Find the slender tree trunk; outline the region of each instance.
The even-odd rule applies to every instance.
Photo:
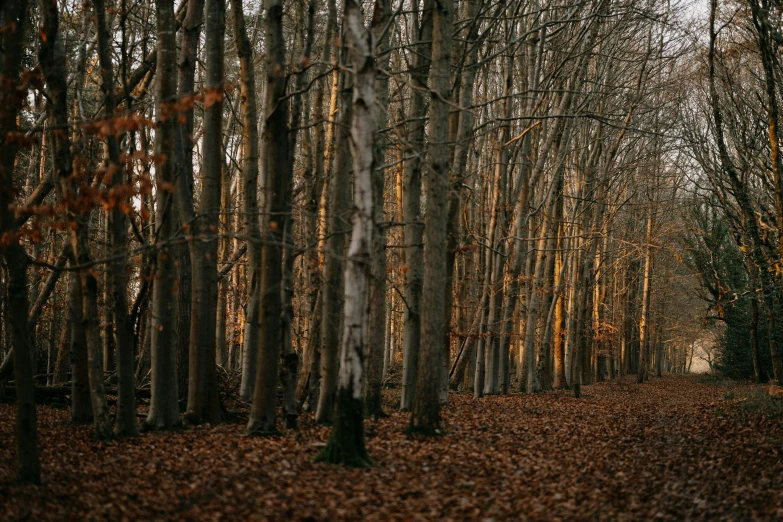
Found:
[[[186,420],[193,424],[209,423],[216,424],[222,419],[217,387],[217,375],[215,363],[218,274],[217,270],[218,250],[218,239],[215,233],[218,229],[223,179],[222,138],[223,96],[223,55],[225,20],[225,6],[223,0],[207,0],[205,5],[206,63],[206,74],[201,186],[202,192],[198,216],[195,212],[194,198],[185,176],[178,176],[176,182],[176,197],[180,220],[189,241],[192,275],[191,312],[192,316],[189,349],[188,386]]]
[[[410,430],[431,435],[440,434],[440,409],[439,390],[443,377],[444,299],[443,291],[446,284],[446,276],[449,162],[449,99],[451,86],[450,77],[453,1],[444,0],[433,6],[432,63],[430,74],[431,80],[430,121],[427,196],[427,212],[425,220],[425,243],[424,276],[421,309],[421,346],[419,352],[415,395]]]
[[[336,131],[333,177],[331,181],[329,203],[327,210],[327,223],[322,293],[322,301],[321,376],[315,420],[319,423],[329,423],[333,420],[335,392],[338,380],[338,369],[343,293],[344,289],[342,260],[344,256],[345,244],[345,232],[348,228],[350,209],[348,205],[349,201],[351,168],[348,147],[348,130],[351,119],[351,83],[344,76],[338,87],[341,110],[339,114],[339,124]]]
[[[89,379],[87,369],[87,347],[81,307],[82,300],[80,278],[78,272],[73,272],[69,274],[68,293],[68,317],[70,334],[67,340],[70,344],[71,360],[71,388],[72,392],[71,405],[71,421],[78,424],[93,422],[93,415],[90,400]],[[75,258],[71,255],[69,262],[71,266],[75,266]]]
[[[306,254],[310,287],[309,294],[309,332],[303,360],[303,365],[297,386],[296,399],[299,407],[314,410],[318,402],[318,394],[320,386],[321,356],[322,308],[321,292],[322,288],[321,273],[323,269],[320,258],[322,249],[323,233],[319,215],[325,182],[325,163],[324,158],[326,150],[324,123],[330,116],[324,117],[324,102],[329,100],[331,90],[323,90],[323,82],[318,80],[313,107],[313,114],[318,120],[314,130],[314,164],[313,175],[308,188],[306,207],[308,238],[317,244],[319,248],[310,248]],[[332,61],[332,44],[334,29],[336,25],[336,8],[334,0],[327,0],[327,20],[324,32],[324,41],[321,58],[323,65]],[[326,71],[321,66],[322,73]]]
[[[650,310],[652,263],[652,251],[651,247],[652,235],[652,216],[650,211],[647,216],[647,220],[645,240],[644,268],[641,301],[641,311],[639,321],[639,336],[640,350],[639,367],[637,377],[637,382],[641,383],[648,379],[649,362],[648,358],[650,349]]]
[[[281,343],[282,313],[283,248],[285,223],[291,211],[292,171],[289,161],[288,104],[284,101],[286,84],[285,71],[285,42],[283,32],[283,0],[265,0],[266,60],[267,79],[266,94],[266,125],[264,131],[265,180],[264,191],[265,214],[264,241],[261,251],[260,347],[252,409],[247,429],[249,433],[267,434],[276,432],[276,402]]]
[[[113,322],[112,328],[117,355],[118,393],[116,427],[117,434],[121,436],[134,436],[138,434],[136,415],[134,366],[133,326],[128,312],[127,279],[128,270],[126,257],[128,220],[125,209],[128,204],[127,198],[121,197],[118,201],[110,201],[112,205],[108,212],[109,254],[116,259],[106,268],[110,299],[109,305]],[[104,0],[95,0],[93,4],[96,20],[99,59],[101,70],[104,113],[111,118],[115,111],[114,78],[112,66],[110,42],[110,30],[106,22],[106,8]],[[107,138],[108,152],[108,162],[107,169],[111,174],[110,189],[121,195],[126,184],[127,175],[123,166],[120,162],[120,147],[117,138],[110,134]]]
[[[30,338],[27,320],[28,308],[27,285],[27,256],[19,240],[13,240],[4,245],[3,250],[8,275],[6,292],[8,297],[6,326],[10,326],[14,361],[17,398],[16,421],[17,451],[17,479],[23,483],[39,484],[41,479],[38,444],[37,423]],[[15,232],[15,216],[10,207],[14,201],[13,174],[18,145],[14,140],[6,141],[6,137],[14,134],[17,129],[17,115],[22,102],[21,92],[14,89],[19,85],[27,19],[27,0],[11,0],[0,7],[0,24],[7,29],[1,34],[3,50],[0,54],[0,233]],[[56,13],[57,7],[55,3],[51,8]]]
[[[403,379],[400,409],[404,411],[412,410],[417,380],[421,326],[421,308],[423,261],[423,236],[424,230],[421,213],[421,202],[422,160],[425,131],[424,121],[414,120],[411,124],[407,134],[409,143],[416,148],[407,152],[412,155],[404,164],[403,220],[407,224],[404,232],[405,254],[405,300],[406,304],[403,337]],[[417,48],[410,79],[413,88],[411,96],[410,113],[414,118],[419,118],[425,113],[426,105],[427,79],[430,67],[431,44],[433,31],[433,0],[423,0],[420,26],[416,28],[416,17],[414,15],[413,43]],[[416,1],[415,15],[420,11]]]
[[[242,224],[247,243],[248,270],[250,282],[248,289],[248,299],[246,307],[246,320],[244,329],[240,392],[240,398],[247,401],[253,395],[258,352],[258,338],[259,320],[261,240],[258,216],[258,177],[259,171],[258,114],[256,102],[256,87],[251,42],[247,32],[242,5],[238,0],[231,0],[233,14],[234,34],[240,65],[240,98],[243,124],[242,145],[242,175],[243,209]]]
[[[335,409],[335,423],[329,441],[315,460],[357,467],[364,467],[373,464],[364,443],[363,411],[364,360],[368,322],[367,284],[370,277],[374,225],[373,196],[373,174],[375,166],[374,144],[375,82],[374,36],[364,25],[364,18],[359,0],[348,0],[345,4],[345,16],[346,34],[353,64],[354,77],[353,110],[351,125],[351,148],[354,176],[354,215],[351,239],[345,271],[345,301],[342,342],[340,348],[340,366]]]
[[[177,260],[177,267],[179,289],[177,296],[176,330],[177,360],[178,368],[183,371],[178,372],[178,397],[182,405],[186,406],[189,389],[189,373],[183,370],[190,367],[190,352],[192,321],[191,303],[193,290],[192,285],[193,277],[190,249],[188,243],[180,243],[173,247]],[[204,20],[204,0],[187,0],[185,4],[185,17],[182,24],[181,47],[178,63],[177,89],[179,100],[184,101],[195,94],[195,73],[198,60],[198,47]],[[179,127],[182,143],[175,151],[180,169],[180,175],[191,193],[194,191],[193,155],[194,141],[194,110],[190,103],[185,103],[177,117],[182,121]],[[193,225],[182,222],[181,217],[176,216],[179,227]]]
[[[386,136],[379,131],[386,126],[386,117],[389,94],[389,77],[382,73],[375,78],[375,89],[377,98],[375,122],[377,127],[373,149],[374,163],[377,167],[372,173],[374,226],[370,272],[371,276],[368,284],[369,316],[368,338],[365,343],[368,350],[366,357],[367,380],[365,394],[365,408],[368,416],[379,417],[386,416],[382,406],[383,363],[384,359],[384,340],[382,336],[385,329],[387,264],[386,259],[386,225],[384,221],[384,202],[385,170],[382,166],[385,160],[386,150]],[[387,27],[391,17],[391,6],[389,0],[376,0],[371,28],[377,47],[377,53],[383,53],[387,50],[389,42]],[[382,63],[384,68],[388,68],[388,58]]]
[[[445,290],[445,303],[444,318],[448,332],[451,320],[453,301],[452,290],[454,267],[456,253],[460,240],[462,210],[461,205],[461,187],[467,172],[468,152],[471,146],[474,123],[473,111],[464,110],[459,112],[455,139],[456,143],[453,153],[452,171],[450,183],[449,220],[447,231],[448,238],[447,265],[447,282]],[[479,24],[475,18],[484,0],[469,0],[464,3],[464,17],[471,22],[465,40],[466,54],[464,58],[465,67],[461,73],[459,99],[460,106],[465,108],[473,106],[475,83],[477,73],[478,47],[475,43],[478,38]],[[463,350],[455,375],[463,376],[472,348],[472,343]],[[460,289],[458,307],[458,314],[463,321],[458,321],[458,328],[463,329],[464,314],[461,307],[466,297],[465,291],[467,287],[463,279]],[[447,334],[444,339],[444,354],[449,352],[451,336]],[[441,395],[448,392],[448,380],[441,389]]]
[[[757,294],[758,290],[757,287],[758,285],[755,265],[749,260],[746,260],[746,268],[750,276],[750,280],[752,292],[750,299],[751,309],[751,322],[750,326],[751,346],[751,354],[754,372],[754,379],[757,383],[762,381],[762,375],[758,337],[759,315],[759,306]]]
[[[565,368],[565,354],[564,329],[565,295],[563,295],[563,286],[567,273],[563,266],[565,262],[564,245],[564,233],[565,227],[563,221],[563,197],[561,193],[556,206],[556,218],[559,222],[557,245],[555,256],[555,284],[558,294],[556,296],[553,338],[554,372],[553,388],[558,389],[566,387]]]
[[[155,220],[156,236],[159,242],[156,256],[151,315],[151,396],[149,413],[145,421],[145,429],[168,429],[180,424],[177,389],[177,356],[174,329],[177,282],[174,255],[176,251],[166,243],[175,235],[176,227],[174,208],[175,201],[172,189],[177,173],[174,161],[165,161],[156,167],[156,179],[159,189],[156,199]],[[158,44],[155,107],[156,130],[155,137],[155,153],[158,157],[175,158],[175,133],[179,132],[176,119],[172,116],[172,101],[176,96],[176,46],[174,8],[173,0],[157,0],[156,5]]]

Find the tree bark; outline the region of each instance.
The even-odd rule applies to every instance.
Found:
[[[156,168],[157,193],[155,215],[155,232],[158,239],[154,279],[151,318],[151,398],[149,412],[144,424],[146,429],[167,429],[180,425],[177,386],[177,357],[174,328],[177,282],[174,256],[175,250],[167,243],[176,233],[173,186],[178,172],[174,162],[176,133],[179,132],[172,101],[176,96],[176,48],[174,7],[173,0],[157,0],[156,11],[158,42],[157,75],[155,115],[156,124],[155,143],[155,153],[160,162]]]
[[[324,123],[330,116],[324,117],[324,102],[329,100],[331,92],[323,89],[323,82],[318,80],[313,107],[313,114],[318,120],[314,130],[314,161],[312,178],[309,183],[305,208],[309,238],[319,247],[309,249],[306,255],[310,288],[309,293],[309,332],[303,358],[303,365],[297,386],[296,397],[298,407],[314,410],[317,404],[320,385],[321,357],[321,338],[323,313],[321,296],[322,284],[321,248],[323,241],[323,230],[320,226],[321,201],[325,184],[325,159],[326,149]],[[327,20],[324,32],[324,41],[321,58],[323,65],[332,61],[332,44],[334,29],[336,25],[336,8],[334,0],[327,0]],[[326,73],[322,66],[321,66],[322,75]]]
[[[342,263],[345,247],[345,232],[348,227],[350,181],[351,171],[347,143],[352,111],[350,99],[351,93],[351,82],[343,76],[338,87],[340,103],[339,122],[336,131],[333,176],[330,186],[329,204],[327,208],[327,235],[323,273],[322,300],[321,375],[318,402],[315,419],[319,423],[329,423],[333,419],[335,391],[337,387],[342,305],[343,299],[343,270]]]
[[[641,311],[639,321],[639,348],[640,352],[639,361],[639,367],[637,375],[637,382],[641,383],[648,379],[650,344],[650,311],[652,264],[652,251],[651,247],[653,223],[651,210],[647,217],[644,254],[644,266],[641,301]]]
[[[217,271],[219,219],[223,179],[222,130],[223,105],[225,5],[223,0],[205,0],[206,68],[204,123],[204,133],[202,141],[202,170],[201,181],[202,193],[199,206],[199,214],[195,213],[194,197],[181,172],[176,181],[176,200],[183,231],[188,235],[192,273],[191,324],[189,350],[187,409],[185,417],[192,424],[210,423],[214,425],[222,421],[217,385],[216,356],[216,330],[218,275]]]
[[[380,132],[386,125],[389,83],[388,75],[380,74],[374,80],[377,99],[375,110],[376,131],[374,135],[373,153],[375,157],[374,165],[378,167],[372,170],[373,206],[373,217],[374,229],[370,267],[370,277],[368,285],[369,315],[368,339],[364,342],[367,348],[366,361],[367,381],[365,391],[365,405],[367,416],[378,417],[386,417],[382,404],[382,394],[384,359],[384,337],[386,318],[387,267],[386,258],[386,225],[384,221],[384,202],[385,170],[381,165],[385,163],[386,147],[386,136]],[[389,44],[389,37],[387,27],[391,17],[391,6],[389,0],[376,0],[370,29],[372,36],[377,42],[377,54],[385,53]],[[384,69],[388,67],[389,62],[388,57],[383,64]]]
[[[276,403],[281,341],[283,250],[285,222],[289,217],[291,210],[292,167],[289,162],[288,105],[284,99],[286,83],[285,68],[285,42],[283,32],[283,0],[265,0],[266,60],[267,85],[266,90],[266,125],[264,130],[265,182],[264,190],[265,214],[264,241],[261,252],[260,344],[253,403],[247,429],[248,433],[267,434],[276,432]]]
[[[425,221],[425,242],[424,275],[422,298],[422,313],[421,346],[419,352],[415,395],[410,430],[428,435],[440,434],[440,410],[439,389],[443,381],[444,295],[446,276],[449,167],[449,128],[450,64],[451,58],[453,1],[445,0],[433,5],[432,64],[430,73],[431,81],[430,121],[426,216]]]
[[[28,258],[19,240],[13,236],[16,232],[14,212],[9,208],[14,201],[13,174],[18,147],[16,141],[6,139],[17,131],[17,117],[22,101],[21,90],[15,90],[19,85],[26,24],[28,17],[26,0],[12,0],[0,6],[0,25],[7,28],[2,34],[2,51],[0,55],[0,235],[11,234],[10,241],[3,241],[3,254],[7,268],[7,324],[11,329],[11,338],[14,351],[15,380],[17,395],[16,424],[17,448],[17,479],[23,483],[39,484],[41,480],[33,374],[30,339],[28,324],[27,271]],[[54,3],[52,8],[56,14],[57,7]]]
[[[127,233],[128,225],[126,209],[129,205],[127,198],[123,196],[127,175],[123,166],[120,162],[120,145],[114,134],[107,137],[109,185],[110,196],[107,227],[109,231],[109,255],[116,259],[107,267],[108,291],[110,295],[110,307],[113,323],[112,328],[117,355],[118,396],[116,422],[116,433],[121,436],[134,436],[138,434],[138,428],[136,416],[134,362],[133,328],[128,311],[127,286]],[[93,7],[95,11],[99,61],[101,70],[104,113],[109,117],[113,117],[115,111],[114,80],[111,56],[110,39],[110,30],[106,22],[106,8],[104,0],[94,0]]]
[[[405,314],[403,330],[403,381],[400,408],[403,412],[412,410],[416,387],[420,341],[423,258],[423,223],[421,213],[421,182],[425,127],[424,121],[414,119],[407,133],[408,142],[417,149],[406,151],[412,155],[404,164],[403,219],[406,224],[404,233],[405,251]],[[419,27],[415,27],[417,16],[414,15],[413,42],[418,48],[413,62],[410,80],[412,85],[410,113],[414,118],[419,118],[425,113],[427,82],[430,67],[431,45],[433,30],[433,0],[423,0],[421,12],[422,19]],[[419,12],[417,1],[414,14]]]
[[[240,398],[247,400],[251,397],[254,389],[258,350],[258,337],[259,319],[261,240],[258,215],[258,190],[259,158],[258,135],[258,114],[256,102],[256,87],[251,42],[247,32],[242,5],[238,0],[231,0],[234,26],[234,34],[240,65],[240,97],[243,122],[242,147],[243,226],[248,246],[247,251],[249,280],[247,309],[243,340],[244,345],[240,389]]]
[[[353,64],[354,85],[351,130],[351,148],[354,176],[354,212],[352,232],[345,272],[345,300],[342,341],[340,347],[340,365],[335,414],[335,424],[328,443],[315,460],[357,467],[365,467],[373,464],[364,443],[363,411],[364,359],[368,322],[367,284],[370,277],[370,266],[375,225],[373,207],[373,173],[375,166],[374,144],[375,124],[375,73],[374,34],[364,26],[364,18],[359,0],[347,0],[345,4],[345,22],[347,38]]]
[[[192,316],[191,304],[193,288],[192,262],[189,245],[183,242],[173,247],[177,260],[177,267],[179,290],[177,294],[176,321],[177,327],[175,333],[177,349],[177,365],[182,370],[178,374],[178,400],[185,407],[189,391],[188,381],[190,373],[183,370],[190,367],[191,322]],[[178,69],[177,83],[178,99],[182,102],[195,95],[195,73],[198,60],[198,48],[204,17],[204,0],[188,0],[182,4],[185,8],[181,34],[181,49],[177,65]],[[192,193],[194,184],[193,153],[194,111],[191,103],[184,103],[178,115],[180,121],[179,130],[181,134],[181,146],[176,147],[175,152],[180,169],[179,175]],[[179,227],[191,226],[176,216]]]

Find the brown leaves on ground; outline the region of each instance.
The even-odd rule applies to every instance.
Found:
[[[669,377],[640,385],[625,381],[586,386],[580,401],[563,392],[476,399],[466,394],[453,395],[444,415],[447,435],[434,439],[414,439],[403,434],[410,416],[399,412],[377,422],[367,420],[368,447],[379,466],[366,470],[347,469],[310,462],[328,437],[329,428],[312,425],[312,416],[303,417],[301,430],[270,438],[243,437],[243,423],[144,435],[134,439],[105,442],[93,441],[91,428],[68,425],[68,411],[40,407],[40,438],[44,486],[17,486],[11,481],[15,470],[13,405],[0,405],[0,519],[55,520],[274,520],[295,519],[318,520],[567,520],[783,519],[783,433],[779,403],[768,398],[765,388],[734,384],[717,386],[692,377]],[[391,412],[397,398],[393,392],[386,396],[386,407]]]

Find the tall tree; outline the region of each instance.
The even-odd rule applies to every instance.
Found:
[[[193,150],[194,146],[194,104],[185,101],[195,95],[195,77],[201,31],[204,24],[204,0],[188,0],[181,5],[185,5],[185,17],[182,24],[177,83],[178,97],[183,106],[179,107],[179,116],[182,145],[176,147],[177,162],[180,167],[180,176],[191,193],[194,189]],[[192,265],[189,245],[184,242],[174,246],[177,263],[178,284],[176,318],[177,365],[182,369],[189,368],[191,339],[192,317],[191,303],[192,297]],[[180,371],[178,375],[178,398],[185,406],[189,390],[188,381],[190,372]],[[178,226],[191,226],[181,221],[181,217],[177,214]]]
[[[348,149],[349,131],[352,111],[351,102],[351,87],[353,83],[344,73],[333,88],[338,91],[337,100],[342,102],[338,116],[339,120],[335,130],[333,175],[330,183],[326,230],[328,237],[325,243],[324,261],[322,282],[322,297],[321,371],[320,388],[316,413],[316,423],[330,423],[333,418],[335,393],[338,381],[339,353],[344,291],[343,264],[345,245],[345,233],[348,223],[350,197],[351,163]]]
[[[370,265],[374,232],[373,191],[375,115],[375,49],[373,32],[366,27],[359,0],[348,0],[345,4],[345,23],[347,39],[353,65],[354,85],[350,143],[354,175],[354,213],[351,239],[345,271],[345,299],[342,340],[340,347],[340,365],[335,412],[335,421],[329,441],[315,460],[357,467],[371,466],[372,462],[365,445],[363,420],[364,412],[364,361],[368,320],[367,286],[370,275]]]
[[[285,70],[285,41],[283,33],[283,0],[265,0],[266,70],[267,79],[265,117],[266,123],[263,140],[265,164],[264,171],[264,239],[261,255],[260,348],[253,402],[247,429],[250,433],[266,434],[276,432],[276,404],[281,341],[282,293],[284,224],[291,211],[292,171],[289,161],[288,106],[285,100],[286,77]]]
[[[176,92],[176,40],[175,17],[173,0],[156,0],[157,42],[157,61],[155,99],[155,155],[157,159],[156,172],[155,230],[157,241],[157,248],[152,300],[151,343],[151,396],[149,412],[144,424],[147,429],[168,429],[180,424],[177,390],[177,378],[176,349],[174,333],[175,303],[174,291],[177,287],[174,250],[169,243],[176,230],[174,208],[175,200],[173,191],[176,174],[175,153],[176,133],[178,133],[175,105]]]
[[[405,275],[405,315],[403,337],[403,379],[400,409],[404,411],[412,410],[417,380],[421,330],[421,307],[423,260],[423,239],[424,225],[421,214],[422,163],[425,132],[425,122],[419,117],[426,112],[426,103],[427,79],[431,64],[432,37],[433,31],[433,0],[423,0],[421,11],[421,21],[417,24],[419,11],[418,4],[414,10],[413,46],[417,47],[412,60],[410,73],[412,89],[409,113],[416,117],[410,124],[407,140],[412,150],[407,151],[410,156],[405,162],[403,178],[403,219],[406,224],[404,235],[406,268]]]
[[[177,203],[183,228],[189,235],[192,275],[191,324],[189,358],[188,396],[186,418],[190,422],[196,424],[207,422],[214,424],[219,423],[222,417],[217,389],[216,350],[216,331],[218,276],[217,270],[219,217],[221,204],[223,156],[222,145],[223,138],[224,58],[225,0],[207,0],[205,5],[206,67],[204,130],[202,149],[201,196],[198,216],[195,211],[194,197],[181,172],[177,176]]]
[[[447,234],[449,170],[449,103],[451,84],[450,79],[453,1],[444,0],[433,5],[432,62],[430,73],[431,96],[430,107],[429,157],[427,167],[427,201],[424,238],[425,242],[424,274],[422,300],[422,325],[415,394],[410,430],[432,435],[440,433],[440,409],[439,390],[441,385],[443,368],[444,310],[444,289],[446,284]]]
[[[28,17],[26,0],[13,0],[0,5],[0,26],[6,28],[2,34],[2,48],[0,56],[0,232],[3,238],[3,254],[8,271],[7,293],[9,302],[6,310],[10,313],[6,324],[11,326],[14,355],[15,380],[17,395],[16,425],[17,431],[17,456],[18,460],[17,477],[23,483],[40,483],[41,471],[39,458],[35,394],[28,323],[27,268],[29,261],[17,234],[14,212],[10,207],[14,201],[14,166],[18,148],[17,141],[7,139],[17,132],[17,116],[22,103],[24,90],[20,88],[20,74],[25,41],[24,36]],[[58,7],[54,4],[54,12]]]
[[[389,80],[387,75],[377,75],[375,79],[378,102],[376,106],[376,125],[379,131],[375,133],[375,141],[373,151],[377,168],[373,170],[373,221],[375,225],[371,261],[371,276],[368,287],[369,313],[369,323],[366,360],[367,378],[365,400],[367,414],[376,417],[385,417],[382,405],[382,394],[384,358],[384,345],[382,332],[385,332],[386,316],[387,271],[386,254],[386,225],[384,221],[384,194],[386,169],[382,167],[386,152],[386,136],[379,130],[386,126]],[[390,35],[391,6],[389,0],[376,0],[370,29],[376,42],[377,54],[386,53]],[[388,66],[388,58],[384,66]]]
[[[106,137],[108,157],[106,168],[109,182],[108,221],[107,227],[109,231],[110,254],[114,261],[109,265],[107,276],[111,302],[110,307],[113,324],[114,344],[117,354],[118,395],[116,429],[118,436],[135,436],[138,432],[136,416],[133,333],[131,320],[128,312],[127,281],[128,268],[126,255],[128,222],[126,210],[129,206],[126,189],[128,176],[120,160],[120,147],[118,139],[113,133]],[[94,0],[93,5],[96,23],[98,55],[101,71],[104,112],[107,118],[114,117],[116,104],[114,92],[115,88],[110,43],[110,29],[106,20],[106,6],[104,0]]]
[[[258,341],[259,299],[261,244],[258,210],[258,171],[259,154],[258,133],[258,114],[256,100],[256,87],[251,42],[247,32],[242,5],[239,0],[231,0],[234,24],[233,29],[240,65],[240,97],[243,120],[242,151],[242,177],[243,211],[242,222],[247,243],[248,268],[249,280],[247,310],[247,318],[244,331],[244,344],[240,392],[240,397],[246,400],[251,397],[255,378],[254,370],[256,366]]]

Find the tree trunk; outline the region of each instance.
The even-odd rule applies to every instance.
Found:
[[[644,255],[644,267],[641,302],[641,311],[639,321],[639,347],[640,345],[639,367],[637,377],[637,382],[641,383],[648,379],[650,343],[650,310],[652,263],[652,251],[651,247],[653,223],[651,211],[649,211],[647,218]]]
[[[325,183],[325,163],[324,159],[326,146],[324,128],[324,121],[329,118],[324,116],[324,102],[330,98],[330,90],[323,90],[323,80],[316,83],[319,87],[314,94],[313,114],[317,120],[314,131],[314,166],[308,188],[305,206],[308,238],[318,246],[309,248],[306,257],[310,287],[309,292],[309,326],[307,343],[304,350],[302,370],[297,384],[296,399],[298,407],[314,410],[317,404],[320,385],[321,357],[322,304],[321,295],[321,248],[323,240],[323,229],[320,225],[321,200]],[[321,73],[325,74],[325,64],[330,63],[332,59],[332,42],[336,19],[336,8],[334,0],[327,0],[327,20],[324,32],[324,41],[321,58]]]
[[[427,208],[425,222],[425,249],[422,303],[421,347],[419,351],[416,387],[410,430],[430,435],[440,434],[440,410],[439,389],[443,380],[444,292],[446,280],[449,162],[449,132],[450,62],[451,58],[453,1],[444,0],[433,6],[433,20],[430,115],[430,121],[427,196]]]
[[[258,137],[258,114],[256,102],[256,87],[251,42],[247,32],[242,5],[238,0],[231,0],[234,26],[234,34],[240,65],[240,97],[243,123],[242,148],[243,227],[248,246],[247,251],[249,280],[246,320],[244,329],[240,397],[246,401],[253,395],[258,351],[258,338],[259,318],[261,241],[258,216],[258,164],[259,160]]]
[[[89,378],[87,368],[88,364],[86,335],[82,318],[82,299],[80,279],[78,272],[71,272],[69,276],[68,301],[68,320],[70,324],[70,334],[68,339],[71,355],[71,421],[78,424],[92,422],[93,416],[90,400]],[[75,266],[75,259],[72,255],[69,261],[71,266]]]
[[[351,241],[349,247],[344,279],[345,302],[342,340],[340,348],[340,365],[335,414],[335,423],[328,444],[317,457],[316,461],[344,464],[353,467],[363,467],[373,464],[364,442],[363,405],[363,363],[368,324],[367,286],[370,275],[374,231],[373,192],[375,114],[375,68],[373,34],[364,25],[364,18],[359,0],[348,0],[345,4],[345,21],[348,46],[351,51],[354,72],[353,113],[351,124],[351,148],[354,176],[354,214]]]
[[[553,339],[554,371],[553,388],[558,389],[566,387],[565,368],[565,344],[563,336],[564,330],[565,295],[563,293],[563,287],[568,270],[564,267],[565,261],[564,242],[563,203],[563,195],[560,193],[556,208],[556,218],[559,222],[557,245],[555,256],[555,279],[554,283],[557,290],[555,308]]]
[[[174,161],[165,161],[156,167],[156,181],[159,188],[156,199],[155,224],[158,250],[156,256],[151,315],[151,396],[149,412],[144,424],[147,429],[168,429],[180,424],[177,389],[177,356],[174,331],[177,282],[174,256],[175,250],[167,243],[176,231],[174,208],[175,200],[172,189],[177,173]],[[155,108],[156,129],[155,138],[155,153],[158,157],[175,158],[175,133],[179,132],[176,119],[172,115],[172,101],[176,96],[176,50],[174,8],[173,0],[157,0],[156,13],[158,39],[157,78]]]
[[[216,424],[222,420],[217,387],[216,354],[216,330],[218,275],[217,271],[218,241],[217,234],[221,204],[223,159],[222,143],[223,89],[225,5],[223,0],[206,0],[205,8],[206,60],[206,73],[204,119],[204,133],[202,143],[202,155],[201,196],[198,216],[196,212],[193,195],[184,176],[178,176],[176,182],[176,197],[180,220],[189,241],[192,275],[191,324],[189,349],[188,386],[186,420],[193,424],[209,423]]]
[[[117,434],[121,436],[134,436],[138,434],[135,397],[133,326],[128,313],[127,282],[128,267],[126,258],[128,221],[125,209],[128,205],[127,197],[116,196],[119,200],[110,202],[111,207],[108,211],[109,255],[116,259],[107,266],[108,291],[110,296],[110,303],[106,303],[110,308],[113,321],[114,345],[117,355],[118,396],[117,403],[116,428]],[[101,71],[104,112],[109,118],[115,113],[114,78],[112,64],[110,42],[110,30],[106,22],[106,8],[104,0],[94,0],[93,7],[95,12],[99,59]],[[111,173],[109,189],[121,195],[126,184],[127,175],[123,166],[120,162],[120,147],[117,138],[110,134],[107,138],[108,158],[107,172]]]
[[[291,212],[292,166],[289,162],[288,105],[284,99],[286,83],[285,42],[283,32],[283,0],[265,0],[266,22],[266,67],[267,75],[266,98],[266,125],[264,131],[265,180],[264,195],[266,223],[261,254],[260,342],[259,361],[257,368],[253,403],[247,429],[248,433],[267,434],[276,432],[276,402],[281,343],[282,312],[283,243],[285,239],[285,222]]]
[[[41,479],[38,445],[37,423],[31,355],[32,350],[28,325],[27,270],[28,258],[19,240],[13,240],[5,244],[3,252],[7,268],[7,316],[6,326],[10,326],[14,353],[15,379],[17,398],[16,423],[17,449],[17,479],[23,483],[39,484]],[[16,141],[5,139],[17,131],[17,117],[22,101],[21,91],[15,89],[19,84],[24,42],[25,27],[28,17],[26,0],[11,0],[0,7],[0,24],[7,29],[2,34],[2,52],[0,56],[0,140],[0,233],[15,232],[15,217],[10,205],[14,202],[13,173],[18,146]],[[57,7],[55,3],[52,8],[56,18]]]
[[[348,149],[348,129],[350,125],[352,109],[350,99],[351,91],[350,82],[343,76],[338,87],[341,110],[339,114],[339,124],[336,131],[333,177],[331,181],[329,203],[327,210],[327,235],[323,273],[322,300],[321,371],[320,389],[315,419],[319,423],[330,423],[333,417],[335,392],[338,378],[338,363],[343,293],[343,272],[342,263],[345,247],[345,232],[348,228],[350,181],[351,170]]]
[[[472,110],[464,110],[459,112],[453,155],[449,209],[447,268],[448,272],[445,292],[446,304],[444,312],[444,320],[449,326],[452,313],[452,289],[454,266],[461,233],[464,234],[461,224],[461,190],[467,170],[468,152],[471,147],[474,123],[474,116]],[[475,82],[478,70],[475,65],[478,60],[478,52],[479,46],[475,44],[478,37],[480,23],[475,19],[484,0],[470,0],[464,3],[465,18],[472,21],[468,29],[465,41],[466,54],[460,80],[460,106],[464,108],[473,106]],[[467,287],[464,277],[460,287],[457,312],[461,320],[457,322],[460,333],[464,333],[466,315],[463,308]],[[472,352],[472,342],[463,347],[463,351],[454,376],[463,376],[469,359],[468,355]],[[446,335],[444,342],[444,350],[450,350],[450,335]],[[449,386],[445,386],[447,392]]]
[[[403,220],[406,224],[404,232],[405,256],[405,280],[404,291],[406,304],[403,330],[403,379],[400,409],[405,412],[412,409],[416,388],[421,326],[421,307],[423,260],[423,233],[424,229],[421,214],[421,194],[422,160],[424,144],[425,126],[423,121],[416,120],[411,123],[407,133],[408,142],[417,149],[406,151],[413,156],[404,162]],[[426,43],[432,41],[433,25],[433,0],[423,0],[421,26],[415,27],[419,10],[417,1],[414,11],[413,45],[419,44],[419,49],[414,58],[410,80],[413,87],[410,105],[410,114],[417,118],[425,113],[426,103],[427,79],[430,67],[431,46]]]
[[[382,73],[374,80],[377,99],[375,121],[378,128],[374,135],[373,153],[375,157],[374,164],[378,167],[372,171],[373,205],[373,217],[374,229],[370,267],[370,277],[368,287],[369,315],[368,338],[364,344],[367,348],[366,365],[367,379],[365,393],[365,405],[367,416],[378,417],[386,417],[382,404],[382,393],[384,358],[384,341],[383,334],[385,330],[387,265],[386,260],[386,226],[384,218],[384,203],[385,169],[381,166],[385,163],[386,147],[386,136],[380,132],[386,125],[386,117],[389,93],[389,77]],[[389,44],[387,26],[391,17],[391,6],[389,0],[376,0],[370,29],[376,42],[378,54],[385,53]],[[388,68],[388,57],[382,64],[384,69]]]
[[[191,304],[193,288],[192,262],[189,245],[185,242],[173,246],[177,261],[179,291],[177,295],[176,329],[174,333],[176,338],[178,372],[178,399],[183,406],[187,405],[189,372],[184,371],[190,364],[190,352],[192,321],[192,313]],[[204,0],[188,0],[181,5],[185,6],[185,17],[182,24],[181,47],[178,63],[177,87],[179,100],[184,101],[195,94],[195,73],[198,60],[198,48],[204,17]],[[191,103],[185,103],[178,115],[180,119],[181,146],[177,147],[175,151],[180,169],[180,175],[190,191],[194,191],[193,154],[194,111]],[[182,221],[178,214],[176,217],[179,227],[193,225]]]

